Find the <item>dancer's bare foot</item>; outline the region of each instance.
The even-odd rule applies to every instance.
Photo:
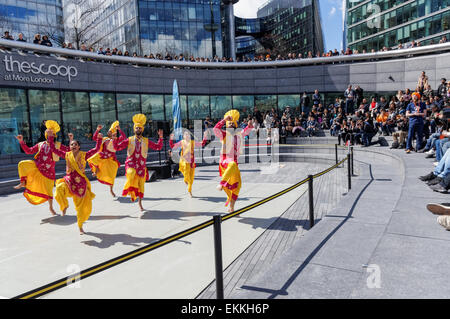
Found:
[[[112,189],[111,187],[110,192],[113,197],[116,197],[116,195]]]
[[[193,197],[192,192],[189,192],[190,197],[192,198]]]
[[[222,191],[223,189],[223,187],[220,183],[216,188],[218,189],[216,190]]]
[[[57,215],[53,208],[54,207],[50,207],[49,209],[52,215],[52,216],[56,216]]]
[[[19,189],[25,187],[25,182],[21,182],[21,183],[15,186],[14,185],[14,189]]]
[[[141,211],[142,212],[144,212],[145,211],[142,205],[141,199],[140,198],[138,203]]]
[[[84,235],[85,233],[82,227],[79,228],[80,234],[80,235]]]
[[[228,211],[230,213],[234,211],[231,207],[230,208],[229,206]]]
[[[67,210],[67,206],[62,212],[62,216],[65,216]]]

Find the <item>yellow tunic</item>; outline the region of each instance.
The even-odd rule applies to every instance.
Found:
[[[93,173],[95,173],[98,181],[103,184],[110,185],[114,185],[115,180],[119,166],[120,166],[115,156],[115,150],[113,144],[113,140],[108,138],[103,138],[102,145],[100,151],[88,159],[87,161]],[[102,152],[111,156],[105,159],[101,157]]]
[[[74,156],[73,152],[66,153],[67,175],[63,178],[56,180],[56,189],[55,198],[59,205],[62,211],[68,207],[68,197],[72,197],[77,213],[77,222],[79,227],[81,228],[84,222],[88,220],[92,210],[92,201],[95,197],[95,194],[91,190],[91,186],[90,182],[86,176],[84,170],[86,163],[86,153],[81,151],[80,150],[77,160]],[[84,196],[77,196],[83,192],[84,190]]]

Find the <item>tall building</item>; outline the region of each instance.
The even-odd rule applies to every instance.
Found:
[[[438,43],[440,38],[445,35],[449,38],[450,28],[450,0],[371,0],[367,1],[359,0],[346,0],[346,5],[347,46],[354,50],[362,51],[365,50],[369,52],[373,49],[377,51],[385,47],[396,47],[400,43],[404,44],[414,40],[419,41],[423,44]]]
[[[155,1],[143,0],[66,0],[65,11],[67,30],[73,30],[78,20],[80,27],[85,29],[82,41],[89,45],[106,48],[117,48],[123,51],[136,52],[140,55],[146,55],[159,53],[165,55],[165,53],[191,55],[198,57],[229,56],[233,48],[234,36],[230,38],[230,32],[234,32],[234,22],[230,17],[234,17],[232,5],[239,0],[159,0]],[[92,12],[84,13],[92,8]]]
[[[319,4],[317,0],[271,0],[258,9],[257,18],[253,19],[236,18],[236,30],[238,55],[248,55],[268,53],[285,55],[292,53],[306,55],[310,51],[314,55],[318,52],[322,53],[324,50],[323,37],[320,18]]]
[[[0,28],[3,37],[3,31],[8,31],[16,40],[19,33],[23,33],[24,37],[28,42],[32,42],[35,34],[48,35],[51,41],[57,44],[62,43],[64,34],[63,23],[63,8],[61,0],[38,0],[22,1],[0,0]]]

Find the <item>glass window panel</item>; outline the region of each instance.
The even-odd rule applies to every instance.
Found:
[[[112,123],[117,120],[116,116],[115,103],[115,98],[114,93],[90,93],[90,102],[92,121],[92,127],[95,131],[98,125],[102,125],[106,128],[105,135],[109,128]]]
[[[231,109],[231,96],[212,96],[210,97],[211,109],[211,119],[215,122],[216,122],[223,118],[224,114]]]
[[[233,96],[233,108],[238,110],[240,113],[240,118],[248,117],[248,115],[252,113],[254,108],[254,96],[252,95],[249,95],[245,96]]]
[[[274,109],[276,113],[277,109],[277,96],[275,95],[255,95],[255,107],[259,107],[257,108],[262,112],[270,111]]]
[[[45,125],[41,132],[41,128],[43,121],[48,120],[56,120],[61,126],[61,118],[59,102],[59,91],[53,91],[28,90],[29,97],[30,115],[31,119],[32,137],[32,144],[45,140],[44,131],[45,133]],[[58,139],[61,140],[61,131]]]
[[[157,121],[164,121],[164,95],[151,95],[141,94],[142,111],[147,117],[150,123],[149,127],[146,127],[144,131],[144,135],[150,137],[156,137],[157,125]]]
[[[209,96],[189,96],[188,98],[189,110],[189,119],[190,121],[195,120],[203,120],[208,116],[210,116],[209,103]]]
[[[278,109],[280,113],[284,111],[284,109],[288,106],[290,106],[291,110],[296,111],[294,112],[300,113],[300,95],[279,95],[278,98]]]
[[[117,100],[118,118],[121,124],[121,128],[124,133],[129,136],[134,134],[132,118],[135,114],[141,113],[140,98],[138,94],[117,94],[116,96]]]
[[[172,122],[173,116],[173,102],[172,95],[165,95],[165,107],[166,121],[170,121],[170,126],[172,129],[173,125],[173,120]],[[182,127],[187,128],[188,126],[187,102],[187,97],[184,95],[180,95],[181,118],[182,122]],[[189,115],[190,117],[190,112]]]
[[[28,115],[25,90],[20,89],[0,88],[0,155],[21,153],[21,148],[15,137],[20,134],[23,135],[25,142],[31,144],[29,133],[29,128]]]
[[[91,140],[92,135],[88,97],[88,92],[61,92],[62,108],[62,113],[64,124],[62,130],[65,137],[69,133],[74,133],[74,138],[82,142]]]

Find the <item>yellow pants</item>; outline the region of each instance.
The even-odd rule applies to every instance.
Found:
[[[84,197],[73,196],[70,191],[68,186],[63,178],[60,179],[56,180],[56,187],[55,198],[59,205],[61,210],[62,211],[68,207],[68,198],[72,196],[77,214],[77,219],[78,227],[81,228],[84,222],[87,221],[92,211],[92,201],[95,197],[95,194],[91,192],[89,186],[86,190]]]
[[[92,163],[88,160],[93,173],[95,173],[98,181],[104,184],[109,185],[113,185],[116,177],[119,166],[117,162],[112,158],[106,159],[99,159],[97,163]]]
[[[50,199],[53,199],[54,180],[48,178],[41,174],[33,160],[25,160],[18,163],[18,171],[21,181],[26,181],[25,190],[23,194],[24,196],[31,204],[36,205],[41,204],[45,202]]]
[[[225,191],[227,195],[226,207],[231,200],[237,200],[240,190],[242,183],[241,178],[240,171],[236,162],[230,162],[225,170],[221,165],[220,170],[222,173],[222,180],[220,184],[223,186],[223,190]]]
[[[131,200],[134,202],[137,198],[138,197],[143,198],[144,194],[145,177],[141,177],[137,174],[135,169],[133,168],[128,168],[126,172],[126,176],[127,180],[122,193],[122,196],[127,196],[128,194],[131,196]]]
[[[188,192],[192,192],[192,186],[194,181],[195,173],[195,167],[191,167],[191,165],[185,161],[180,160],[179,165],[179,171],[183,174],[184,178],[184,182],[188,185]]]

